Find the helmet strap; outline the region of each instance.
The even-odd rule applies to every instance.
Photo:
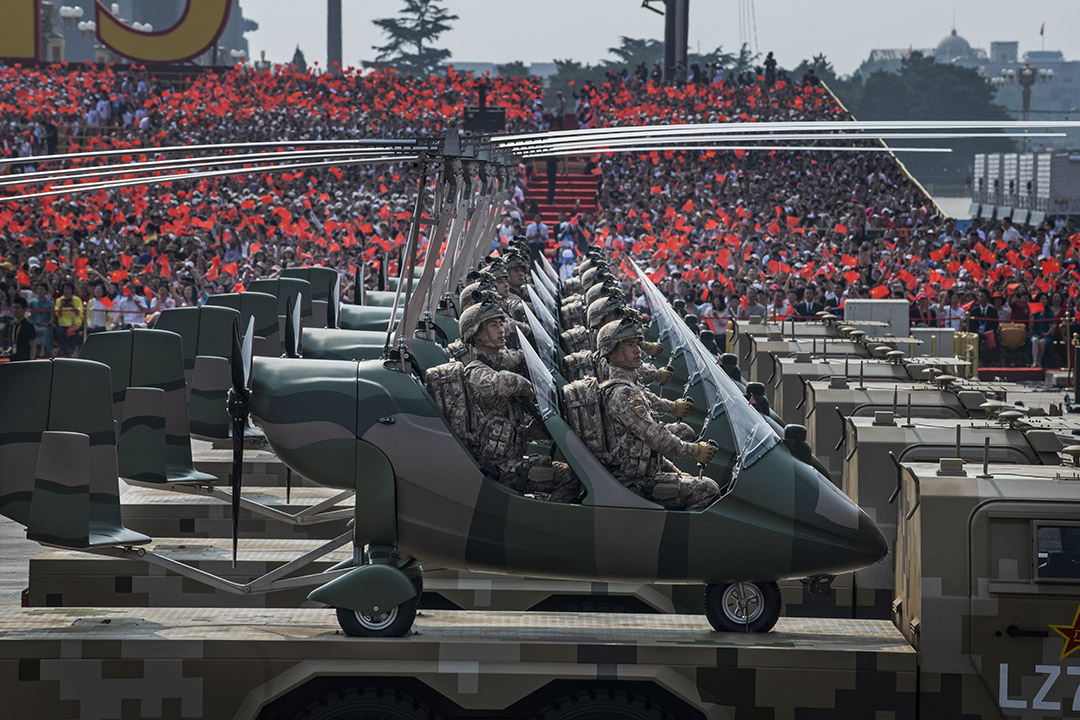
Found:
[[[642,362],[640,358],[636,360],[630,358],[628,350],[628,345],[626,341],[620,341],[613,352],[608,357],[609,363],[613,365],[624,369],[635,370],[641,366]]]

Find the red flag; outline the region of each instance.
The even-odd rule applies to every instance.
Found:
[[[129,278],[129,272],[124,269],[119,270],[114,270],[109,273],[110,280],[115,283],[118,283],[125,279]]]
[[[214,257],[212,261],[211,266],[207,271],[205,277],[206,281],[214,281],[219,277],[220,263],[220,258]]]
[[[111,308],[114,304],[113,300],[107,296],[103,296],[103,297],[97,300],[100,304],[106,308]]]
[[[20,286],[24,286],[28,287],[31,285],[30,278],[24,270],[18,269],[16,276],[17,280]]]
[[[224,265],[221,269],[222,271],[235,277],[237,272],[237,265],[231,262]]]
[[[125,254],[121,254],[120,257],[121,264],[123,268],[128,269],[132,265],[133,259],[131,256]]]
[[[59,267],[53,260],[47,259],[45,263],[45,270],[48,272],[53,273],[57,271]]]
[[[159,270],[160,276],[167,279],[171,279],[171,269],[166,255],[161,255],[158,260]]]
[[[1040,313],[1044,311],[1044,306],[1042,303],[1034,302],[1029,302],[1028,305],[1029,312],[1032,314]]]
[[[884,285],[878,285],[870,290],[870,293],[873,298],[878,299],[883,298],[889,294],[888,288]]]
[[[841,254],[841,265],[845,267],[856,267],[858,263],[857,258],[846,254]]]
[[[854,270],[850,270],[844,273],[844,278],[849,284],[854,283],[860,278],[859,274]]]
[[[848,232],[848,228],[841,224],[837,223],[834,229],[837,234],[845,234]]]
[[[1057,260],[1051,259],[1042,262],[1042,274],[1047,275],[1054,274],[1060,272],[1060,264]]]

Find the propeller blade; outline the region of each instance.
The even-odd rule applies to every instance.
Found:
[[[340,273],[336,275],[331,292],[331,296],[329,300],[328,306],[327,327],[337,329],[339,324],[341,300],[341,276]],[[360,272],[359,267],[363,264],[358,262],[358,273]]]
[[[292,342],[290,349],[291,353],[290,357],[298,358],[301,357],[301,347],[302,327],[301,323],[302,301],[302,294],[298,293],[294,304],[291,309],[291,322],[293,327]]]
[[[297,329],[295,323],[294,309],[296,304],[291,296],[286,301],[285,330],[285,356],[288,358],[296,358],[296,339]]]
[[[362,261],[357,261],[356,270],[354,281],[354,296],[353,305],[364,305],[366,264]]]
[[[249,387],[252,367],[254,334],[254,317],[249,319],[248,326],[243,339],[242,349],[243,373],[243,385],[245,390]]]
[[[232,461],[231,486],[232,493],[231,497],[233,568],[236,567],[238,551],[238,524],[242,483],[244,432],[247,417],[248,395],[244,366],[244,341],[240,338],[239,328],[235,326],[232,341],[231,366],[233,385],[228,394],[228,410],[231,420],[233,454]]]

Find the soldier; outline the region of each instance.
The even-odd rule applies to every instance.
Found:
[[[706,508],[720,496],[719,486],[711,479],[702,477],[696,478],[678,471],[666,457],[690,457],[702,464],[709,463],[717,449],[705,443],[684,441],[656,421],[634,376],[641,363],[643,335],[638,321],[628,317],[604,326],[597,337],[598,353],[609,362],[610,377],[600,385],[601,400],[606,419],[605,428],[609,467],[614,475],[631,490],[669,509],[698,510]]]
[[[529,420],[525,405],[534,398],[534,389],[529,381],[499,365],[499,353],[505,346],[504,312],[492,297],[475,303],[462,313],[459,323],[462,341],[472,346],[473,358],[465,368],[466,391],[473,420],[468,446],[478,463],[506,486],[557,502],[573,502],[580,495],[580,486],[567,464],[553,461],[546,455],[525,455],[526,439],[525,430]]]
[[[522,302],[532,307],[526,289],[528,282],[528,263],[527,256],[512,250],[505,253],[503,265],[508,273],[509,291]]]

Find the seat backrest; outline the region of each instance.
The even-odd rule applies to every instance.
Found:
[[[0,393],[7,411],[0,413],[0,507],[0,514],[25,526],[28,521],[41,435],[48,430],[53,362],[19,362],[0,364]]]
[[[471,412],[466,385],[464,364],[458,361],[454,361],[429,368],[425,374],[425,385],[434,403],[459,439],[466,442],[470,440],[473,432]]]
[[[266,340],[256,345],[256,354],[275,357],[280,356],[282,349],[282,339],[279,331],[278,312],[278,299],[269,293],[248,291],[243,293],[232,293],[211,296],[207,301],[207,305],[226,307],[238,310],[240,327],[246,328],[250,319],[254,319],[254,335]]]
[[[233,333],[238,325],[240,314],[237,309],[210,305],[199,307],[174,308],[163,311],[156,322],[154,329],[171,331],[180,335],[183,343],[183,355],[185,372],[189,374],[193,370],[196,356],[202,355],[229,358],[231,354]]]
[[[301,296],[301,324],[307,327],[311,326],[313,320],[312,299],[312,286],[308,281],[295,278],[281,277],[273,279],[261,279],[250,282],[246,289],[251,292],[266,293],[278,298],[277,315],[282,316],[287,314],[289,300],[295,303],[297,296]]]
[[[305,267],[303,268],[290,268],[283,270],[280,277],[304,280],[310,282],[312,300],[328,302],[334,290],[338,277],[338,271],[325,267]]]

